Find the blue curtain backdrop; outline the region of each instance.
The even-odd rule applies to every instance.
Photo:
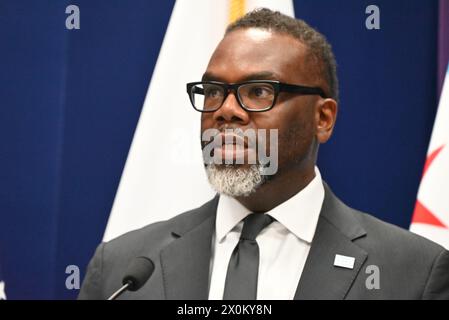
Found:
[[[47,0],[0,0],[0,261],[9,299],[68,299],[76,297],[78,291],[65,289],[66,265],[79,265],[82,277],[95,247],[101,240],[147,89],[173,6],[174,1],[123,0]],[[437,105],[436,76],[438,2],[423,0],[327,1],[296,0],[294,4],[297,17],[303,18],[326,35],[334,47],[339,67],[341,98],[340,111],[335,134],[331,142],[321,148],[319,162],[322,174],[339,196],[351,205],[404,228],[409,225]],[[70,4],[78,5],[81,12],[81,30],[65,29],[65,8]],[[365,8],[372,3],[380,7],[381,30],[367,30],[365,26]]]

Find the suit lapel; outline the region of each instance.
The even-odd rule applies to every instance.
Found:
[[[367,253],[353,242],[355,240],[367,234],[352,214],[353,210],[346,206],[334,195],[325,183],[325,197],[317,227],[311,247],[294,299],[344,299],[367,257]],[[347,256],[355,258],[354,268],[346,268],[334,266],[334,261],[336,254]]]
[[[367,257],[367,253],[354,244],[326,220],[320,218],[310,252],[299,283],[294,299],[343,299],[350,288],[360,269]],[[355,258],[354,268],[350,269],[334,266],[335,254],[338,254]]]
[[[172,233],[177,239],[162,250],[160,256],[162,268],[162,273],[166,299],[175,300],[184,299],[191,300],[206,300],[208,296],[209,268],[210,264],[212,237],[215,226],[216,209],[218,201],[218,197],[216,197],[199,209],[194,219],[186,219],[180,222]]]

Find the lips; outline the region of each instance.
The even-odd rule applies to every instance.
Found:
[[[217,135],[214,139],[214,155],[218,156],[218,158],[227,163],[238,163],[243,164],[247,162],[250,154],[253,155],[256,151],[248,147],[248,143],[244,137],[234,134],[225,133]]]
[[[220,146],[222,147],[226,145],[229,145],[242,146],[247,149],[248,145],[248,144],[243,137],[233,134],[219,134],[219,135],[215,137],[214,142],[216,138],[217,140],[217,145],[215,146]]]
[[[227,145],[241,146],[245,148],[248,148],[248,142],[242,137],[238,135],[234,134],[230,134],[220,133],[213,137],[211,142],[204,144],[203,147],[206,145],[210,145],[214,148],[219,148],[223,147]]]

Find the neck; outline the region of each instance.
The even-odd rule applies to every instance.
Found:
[[[279,172],[270,180],[265,183],[254,193],[245,197],[238,197],[236,198],[240,203],[253,212],[266,212],[286,201],[306,187],[313,179],[315,177],[314,164],[305,167],[300,167],[285,171],[286,172]]]

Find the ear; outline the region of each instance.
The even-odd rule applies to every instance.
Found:
[[[335,125],[338,109],[338,103],[333,99],[327,98],[325,99],[319,99],[317,103],[316,112],[316,134],[317,140],[320,144],[328,141],[332,134]]]

